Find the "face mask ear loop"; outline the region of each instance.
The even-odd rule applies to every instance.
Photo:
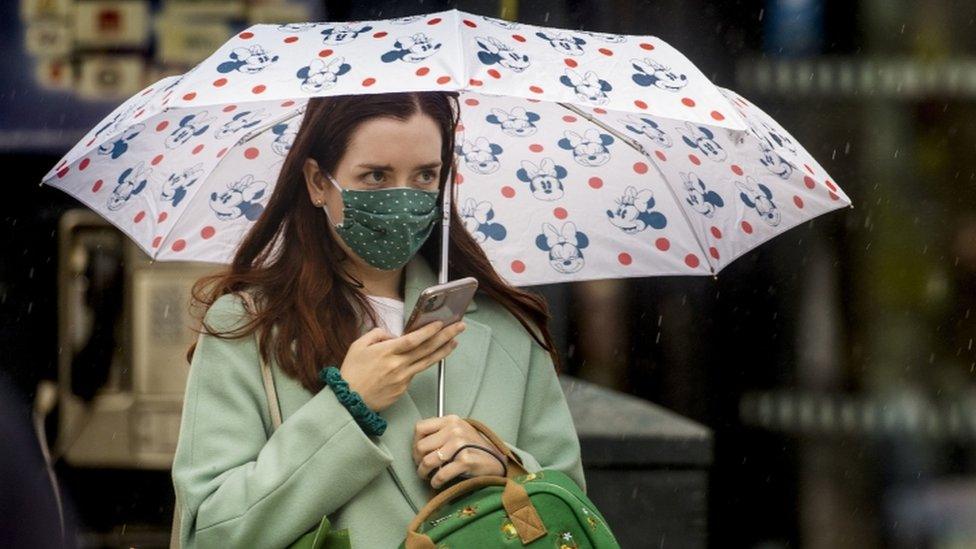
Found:
[[[321,206],[324,211],[329,222],[331,224],[336,228],[342,228],[343,225],[334,223],[329,212],[327,203]],[[340,197],[343,190],[329,173],[324,173],[327,178],[340,192]]]

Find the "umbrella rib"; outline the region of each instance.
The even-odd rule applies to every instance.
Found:
[[[648,159],[658,172],[670,193],[693,235],[699,247],[703,257],[713,275],[715,274],[715,268],[709,259],[708,254],[692,222],[687,213],[681,205],[680,201],[670,184],[668,184],[668,179],[648,152],[645,147],[632,138],[609,126],[590,114],[583,111],[578,107],[569,103],[557,102],[557,104],[579,115],[609,132],[639,152]]]

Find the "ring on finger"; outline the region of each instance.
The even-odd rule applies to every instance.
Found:
[[[442,464],[445,460],[445,457],[442,455],[441,450],[442,449],[437,449],[435,453],[436,453]]]

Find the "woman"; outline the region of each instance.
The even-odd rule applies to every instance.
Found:
[[[451,208],[450,279],[475,276],[480,289],[462,322],[446,327],[434,323],[404,336],[399,333],[421,290],[437,282],[431,265],[438,265],[438,238],[440,196],[454,171],[454,136],[459,110],[456,92],[419,92],[312,98],[265,210],[240,245],[229,271],[198,281],[193,298],[207,306],[203,332],[187,355],[191,364],[172,476],[182,509],[180,537],[183,547],[279,547],[288,545],[328,515],[335,529],[348,528],[353,548],[395,548],[405,536],[407,524],[434,494],[458,475],[500,475],[506,464],[487,451],[468,446],[444,465],[462,444],[492,445],[461,417],[478,418],[497,433],[531,473],[544,468],[561,469],[585,489],[578,438],[554,368],[556,355],[547,325],[548,311],[543,299],[505,284]],[[338,366],[341,378],[387,426],[379,435],[355,417],[321,376],[328,365]],[[284,422],[273,431],[259,367],[258,347],[272,369]],[[436,417],[437,372],[432,366],[446,356],[445,417]],[[238,293],[246,290],[256,297],[258,311],[248,311]],[[371,223],[385,226],[386,234],[362,230]]]

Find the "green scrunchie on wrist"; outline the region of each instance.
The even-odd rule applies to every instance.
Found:
[[[335,366],[328,366],[319,371],[319,378],[332,389],[340,403],[344,405],[359,425],[367,434],[375,436],[382,435],[387,426],[387,421],[367,406],[360,395],[355,391],[350,389],[347,382],[341,377],[340,370]]]

